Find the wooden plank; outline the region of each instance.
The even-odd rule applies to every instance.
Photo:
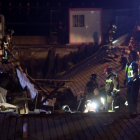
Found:
[[[47,90],[37,84],[34,79],[27,74],[26,74],[29,79],[40,89],[46,94],[49,95],[49,92],[48,94],[49,91],[47,93]]]
[[[6,72],[5,67],[3,63],[1,66],[3,73],[7,73],[7,70]]]
[[[34,79],[34,81],[50,81],[51,83],[51,81],[64,82],[75,82],[77,80],[67,80],[55,79]]]
[[[98,131],[97,135],[98,135],[102,138],[100,139],[106,140],[110,139],[109,138],[105,131],[104,131],[103,127],[100,123],[96,117],[90,116],[89,115],[90,120],[94,126],[97,131]]]
[[[63,130],[64,136],[66,140],[68,139],[69,140],[73,139],[72,138],[68,125],[66,119],[64,119],[68,116],[62,115],[64,116],[58,115],[60,122],[61,125]]]
[[[75,114],[76,115],[71,115],[71,118],[75,126],[77,132],[80,139],[81,140],[85,140],[86,138],[86,136],[83,130],[80,125],[78,118],[77,120],[77,115]]]
[[[47,120],[46,117],[41,117],[42,123],[43,132],[44,136],[44,140],[46,139],[47,140],[51,140],[50,130],[48,125],[49,125]]]
[[[89,130],[92,135],[93,139],[94,139],[97,140],[95,139],[101,140],[101,138],[97,130],[94,125],[95,125],[95,123],[93,124],[88,116],[83,116],[83,119],[88,127]]]
[[[88,127],[89,126],[85,123],[84,118],[84,117],[80,115],[78,116],[77,114],[77,120],[78,120],[81,127],[86,137],[86,139],[94,139],[93,135],[92,134]]]
[[[36,138],[39,140],[44,140],[43,128],[42,130],[43,127],[42,124],[40,117],[35,117],[35,121],[36,127],[35,125],[36,129]]]
[[[48,124],[50,134],[50,138],[54,140],[57,140],[58,136],[57,135],[57,131],[56,131],[54,122],[52,117],[51,116],[47,116],[49,117],[46,117]]]
[[[28,130],[29,136],[36,138],[37,136],[36,124],[35,119],[33,116],[30,116],[28,119]]]
[[[65,134],[64,134],[63,130],[59,116],[60,115],[56,115],[52,117],[54,118],[53,119],[54,121],[55,127],[57,134],[57,138],[60,139],[65,139]]]

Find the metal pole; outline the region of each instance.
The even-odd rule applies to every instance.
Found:
[[[50,37],[52,34],[52,10],[50,10]]]
[[[80,99],[80,101],[78,105],[77,110],[78,111],[81,104],[82,99]]]
[[[113,103],[114,105],[114,100],[112,100],[112,111],[114,110]]]

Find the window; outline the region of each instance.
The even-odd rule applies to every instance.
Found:
[[[79,15],[79,27],[84,27],[84,15]]]
[[[84,27],[85,26],[84,22],[85,20],[84,15],[73,15],[73,27]]]

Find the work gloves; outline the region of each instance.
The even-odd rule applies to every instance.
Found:
[[[113,99],[116,95],[116,93],[115,92],[111,92],[111,97],[113,97]]]
[[[128,85],[132,85],[133,83],[134,82],[130,80],[128,83]],[[127,80],[125,78],[124,82],[124,86],[126,86]]]
[[[133,83],[133,81],[129,81],[128,84],[128,85],[132,85]]]

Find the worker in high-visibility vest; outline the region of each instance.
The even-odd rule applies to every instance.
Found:
[[[127,85],[127,96],[128,106],[129,112],[134,113],[138,112],[137,111],[137,101],[139,90],[139,83],[138,70],[139,72],[138,68],[138,64],[134,61],[133,56],[131,53],[127,56],[127,59],[128,63],[126,65],[125,72],[125,76],[124,85]]]
[[[112,71],[112,67],[110,66],[105,66],[103,70],[104,74],[105,72],[107,76],[106,79],[105,90],[107,98],[106,109],[107,110],[110,112],[110,111],[114,111],[115,101],[116,98],[119,92],[120,92],[119,79],[116,73]]]

